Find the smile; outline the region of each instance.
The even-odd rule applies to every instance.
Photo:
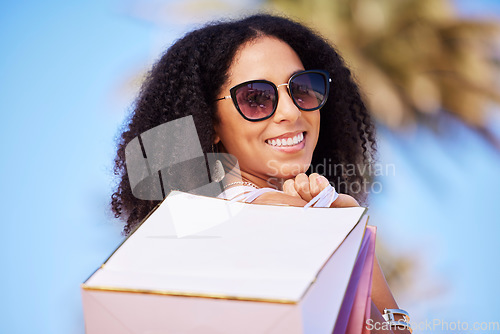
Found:
[[[302,132],[292,137],[284,137],[273,139],[268,139],[267,138],[266,143],[272,146],[278,147],[282,147],[293,146],[301,143],[304,139],[304,133]]]

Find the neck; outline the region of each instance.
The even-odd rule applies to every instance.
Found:
[[[271,188],[279,190],[282,190],[282,185],[284,181],[280,179],[274,178],[273,177],[267,178],[260,177],[244,171],[234,171],[234,169],[224,177],[223,182],[224,185],[237,182],[247,182],[252,184],[259,188]]]
[[[260,177],[244,171],[240,171],[241,173],[241,177],[242,181],[249,182],[250,182],[256,185],[257,187],[262,188],[273,188],[278,190],[282,190],[282,185],[284,181],[280,179],[273,177]]]
[[[224,166],[226,171],[230,170],[225,176],[223,180],[223,184],[225,185],[236,182],[248,182],[253,184],[259,188],[271,188],[279,190],[282,190],[282,187],[284,180],[280,178],[264,176],[259,176],[254,174],[250,172],[244,171],[238,168],[233,164],[235,163],[228,160],[221,160]]]
[[[253,184],[259,188],[272,188],[278,190],[282,190],[282,187],[285,180],[281,178],[264,175],[259,175],[246,171],[240,169],[236,159],[232,156],[228,154],[223,154],[219,156],[219,157],[226,171],[230,171],[224,176],[223,183],[225,185],[235,182],[248,182]],[[226,153],[225,149],[223,146],[218,149],[222,152]]]

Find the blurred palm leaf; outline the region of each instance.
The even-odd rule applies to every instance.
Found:
[[[337,46],[352,69],[365,94],[368,106],[378,121],[395,129],[413,123],[420,118],[436,114],[443,110],[449,111],[484,134],[500,150],[498,138],[491,137],[486,127],[488,106],[492,104],[500,104],[498,52],[495,48],[500,31],[498,23],[477,21],[459,18],[448,0],[266,0],[267,9],[285,13],[316,29]]]

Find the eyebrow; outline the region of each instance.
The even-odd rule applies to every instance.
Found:
[[[300,69],[295,71],[289,76],[291,77],[296,74],[300,72],[305,71],[305,69]]]
[[[296,70],[290,74],[287,80],[288,81],[291,77],[300,72],[305,71],[305,69],[299,69],[297,70]],[[262,80],[270,81],[271,80],[265,79],[259,79]]]
[[[304,69],[299,69],[295,71],[290,74],[288,79],[287,81],[293,76],[298,73],[306,70]]]
[[[229,86],[232,87],[233,87],[239,84],[250,81],[258,80],[262,80],[271,82],[273,82],[268,79],[260,78],[256,78],[258,79],[254,79],[243,81],[239,83],[235,84],[231,81],[228,81]],[[298,73],[304,71],[306,71],[306,69],[299,69],[297,70],[296,70],[290,74],[287,81],[293,76]]]

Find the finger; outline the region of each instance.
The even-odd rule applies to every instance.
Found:
[[[309,179],[310,191],[312,197],[315,197],[321,191],[318,181],[319,174],[315,173],[313,173],[309,175]]]
[[[327,178],[323,176],[316,173],[314,173],[309,176],[310,188],[311,196],[314,197],[316,196],[323,190],[328,186],[329,182]]]
[[[288,195],[293,196],[300,198],[302,197],[297,193],[296,189],[295,191],[294,179],[289,179],[285,181],[283,185],[283,192]]]
[[[295,178],[295,189],[302,199],[309,201],[313,198],[311,195],[310,188],[310,184],[308,176],[304,173],[299,173]]]

